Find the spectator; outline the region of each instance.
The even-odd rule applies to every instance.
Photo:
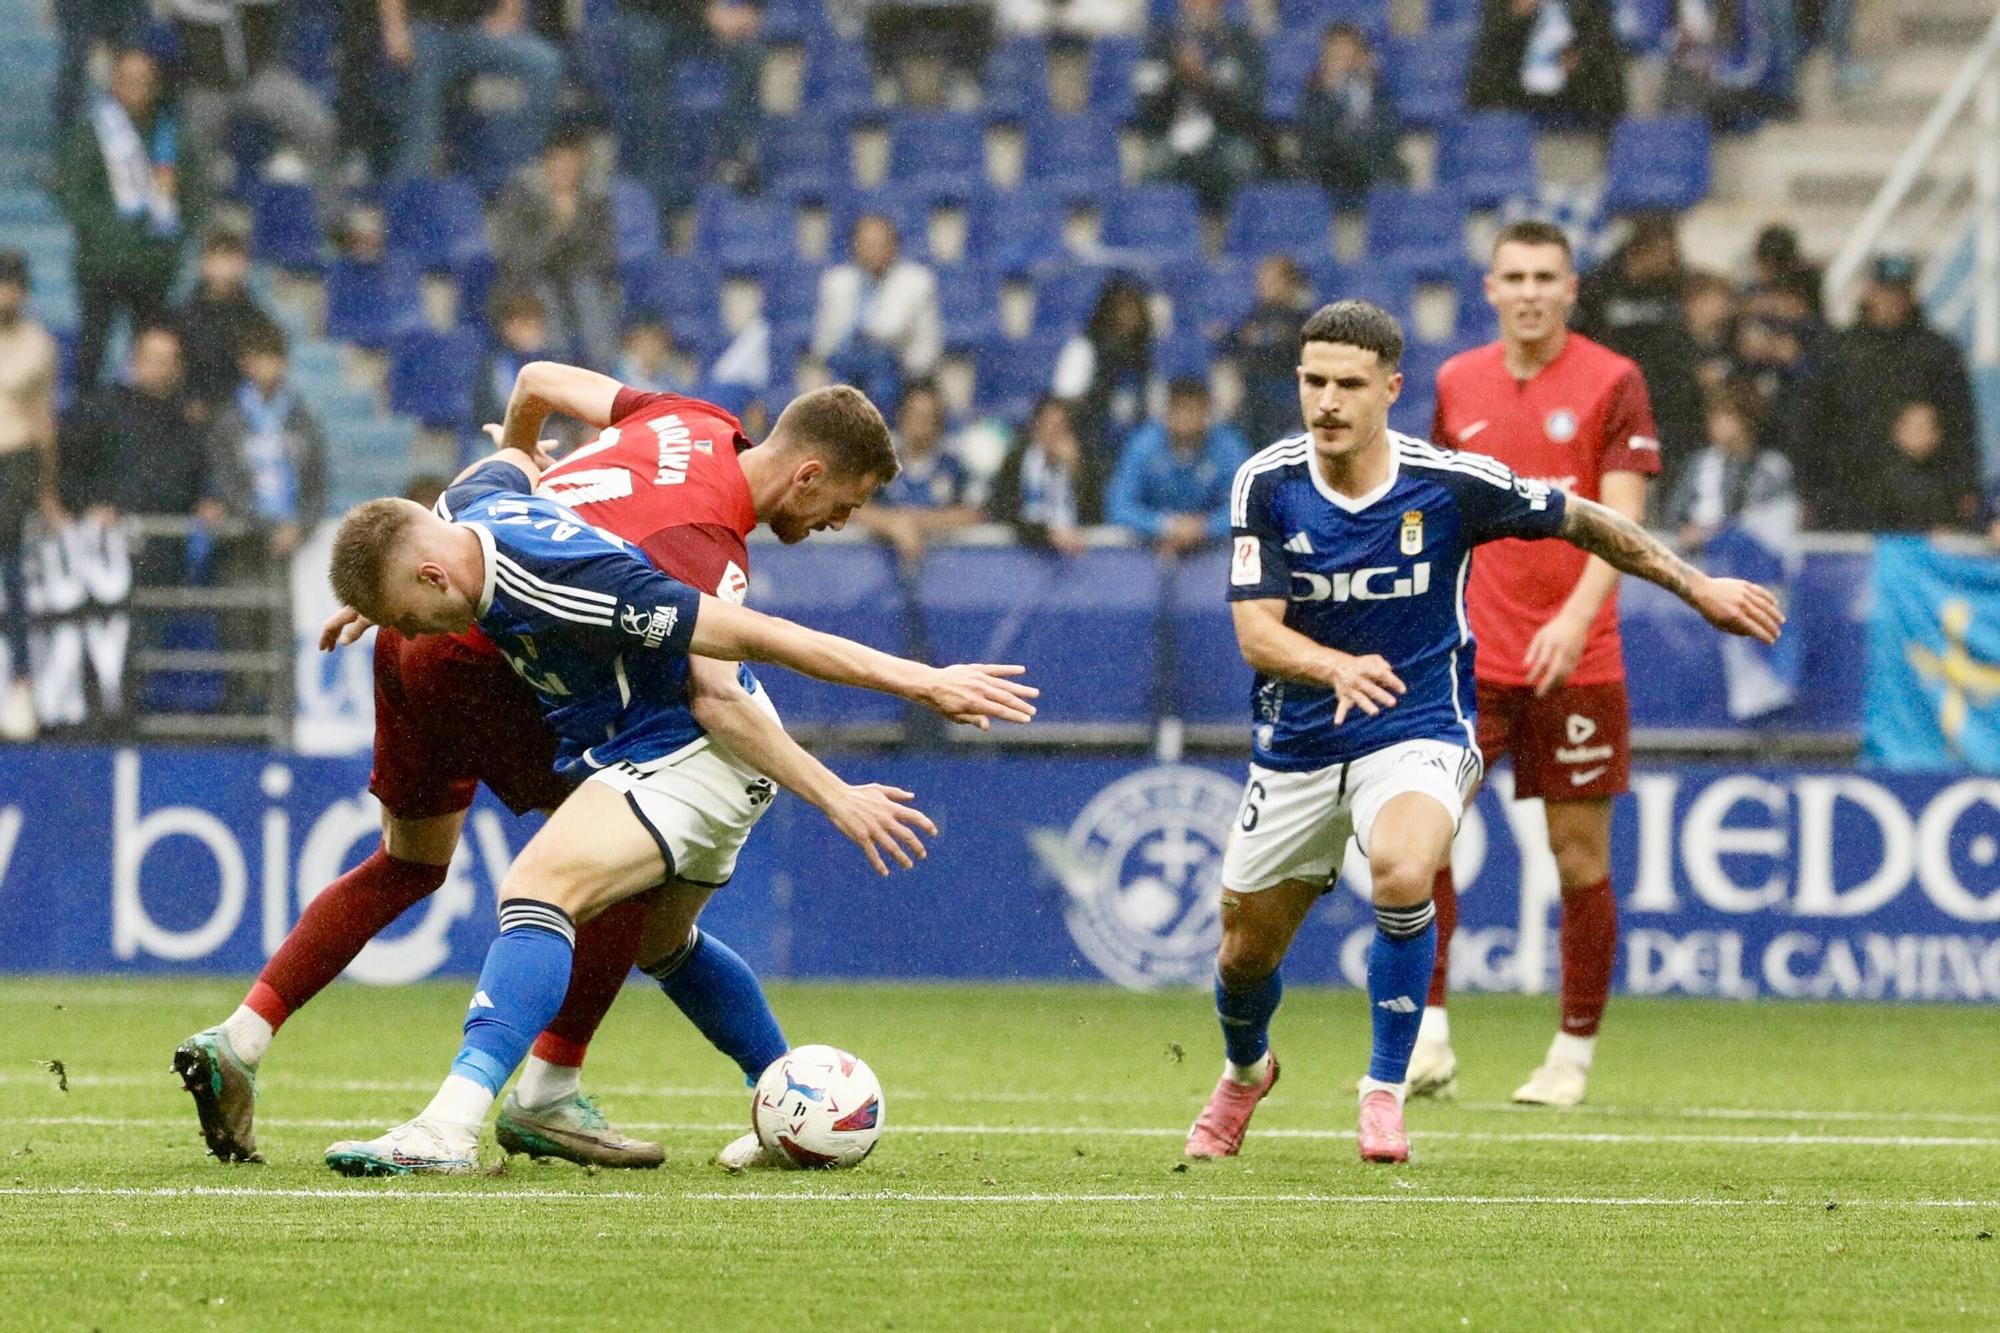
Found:
[[[600,183],[588,179],[590,135],[581,125],[558,127],[543,148],[539,162],[523,168],[497,200],[491,213],[490,230],[500,279],[535,291],[550,316],[550,340],[559,346],[576,346],[585,365],[604,367],[616,361],[619,296],[613,219],[610,198]]]
[[[1086,525],[1102,520],[1104,487],[1127,437],[1152,411],[1153,328],[1144,290],[1130,275],[1118,274],[1109,279],[1100,293],[1083,332],[1068,341],[1059,354],[1051,382],[1051,393],[1073,404],[1073,416],[1083,453],[1079,512]]]
[[[1805,328],[1797,324],[1760,315],[1747,315],[1737,323],[1735,361],[1726,382],[1753,388],[1761,405],[1762,443],[1790,458],[1814,508],[1820,505],[1816,498],[1823,488],[1843,488],[1847,483],[1842,477],[1825,474],[1826,450],[1813,440],[1808,426],[1816,391],[1817,371],[1807,349],[1812,343]]]
[[[1561,123],[1577,124],[1607,134],[1626,107],[1625,70],[1608,0],[1483,0],[1466,89],[1466,104],[1473,109],[1525,110]]]
[[[1378,57],[1359,28],[1345,22],[1328,26],[1321,43],[1320,59],[1305,88],[1297,113],[1301,166],[1336,197],[1361,195],[1374,185],[1405,184],[1408,174],[1398,152],[1402,127],[1380,71]]]
[[[1246,319],[1225,338],[1225,349],[1234,356],[1244,385],[1240,414],[1244,433],[1259,446],[1299,432],[1301,421],[1296,375],[1299,358],[1299,335],[1311,306],[1310,282],[1298,263],[1286,254],[1270,254],[1260,260],[1255,277],[1257,303]]]
[[[670,92],[679,63],[690,56],[719,61],[726,71],[726,89],[719,117],[713,127],[722,178],[740,186],[746,183],[761,119],[759,88],[763,58],[761,5],[743,0],[617,0],[615,15],[617,41],[626,73],[629,104],[613,110],[621,122],[621,139],[628,157],[642,174],[659,208],[666,209],[689,203],[700,181],[686,179],[670,146],[690,128],[677,122],[678,111]]]
[[[1663,214],[1645,214],[1634,219],[1630,236],[1611,258],[1582,281],[1574,323],[1578,331],[1636,362],[1646,381],[1662,449],[1662,491],[1670,493],[1678,468],[1699,445],[1704,427],[1704,403],[1697,375],[1697,350],[1687,327],[1682,301],[1684,277],[1673,217]]]
[[[992,0],[856,0],[862,18],[862,30],[873,70],[892,79],[897,103],[908,107],[931,108],[978,99],[978,82],[994,43],[996,16]]]
[[[941,393],[932,381],[920,378],[906,384],[897,413],[896,450],[902,471],[853,515],[862,529],[893,545],[907,564],[921,560],[929,536],[981,522],[981,512],[966,500],[967,479],[962,466],[946,445],[946,409]]]
[[[1225,21],[1223,0],[1181,0],[1179,21],[1152,29],[1132,78],[1138,107],[1134,124],[1147,141],[1146,178],[1181,182],[1191,187],[1210,211],[1223,209],[1236,188],[1259,171],[1264,133],[1265,76],[1262,49],[1248,29]]]
[[[1687,275],[1682,292],[1683,316],[1694,346],[1696,378],[1705,394],[1712,394],[1721,388],[1734,366],[1739,299],[1735,286],[1720,274],[1696,272]]]
[[[1881,488],[1870,465],[1882,443],[1891,439],[1902,404],[1919,401],[1931,404],[1938,421],[1939,472],[1958,477],[1977,475],[1977,424],[1966,365],[1958,344],[1926,324],[1915,294],[1916,265],[1908,256],[1889,254],[1875,260],[1856,324],[1833,339],[1823,373],[1816,376],[1816,393],[1805,438],[1822,454],[1809,465],[1795,456],[1802,474],[1824,479],[1816,497],[1809,495],[1816,527],[1852,527],[1866,520],[1859,503]]]
[[[1772,224],[1759,231],[1753,245],[1751,290],[1755,292],[1790,285],[1808,296],[1814,319],[1825,318],[1821,303],[1822,271],[1803,256],[1797,231],[1786,224]]]
[[[496,288],[488,319],[497,334],[497,343],[489,349],[474,383],[474,420],[483,423],[502,422],[519,368],[530,362],[552,356],[546,307],[531,289],[504,286]]]
[[[243,336],[252,327],[270,318],[248,290],[249,259],[245,239],[233,231],[214,229],[205,236],[200,263],[200,283],[177,310],[175,323],[179,332],[185,361],[185,394],[196,419],[205,421],[234,398],[241,375],[239,363]]]
[[[672,331],[662,316],[647,311],[634,316],[627,325],[615,376],[621,383],[643,392],[669,392],[685,394],[691,392],[692,384],[681,372]]]
[[[1780,7],[1767,0],[1677,0],[1674,21],[1662,38],[1666,63],[1662,107],[1671,114],[1704,115],[1720,128],[1741,124],[1745,118],[1789,109],[1796,52],[1789,0]]]
[[[1963,531],[1975,525],[1982,492],[1976,467],[1969,465],[1970,451],[1949,448],[1938,406],[1926,400],[1909,400],[1896,406],[1886,450],[1879,444],[1860,460],[1862,484],[1852,487],[1863,527],[1872,532],[1924,532]]]
[[[0,601],[0,635],[4,640],[6,690],[0,701],[0,739],[32,740],[36,729],[36,714],[28,679],[28,620],[21,566],[23,531],[31,515],[39,512],[49,528],[61,527],[64,518],[56,494],[57,458],[53,408],[58,352],[50,333],[25,312],[29,291],[27,262],[19,251],[0,251]]]
[[[1027,545],[1051,548],[1069,556],[1085,550],[1079,505],[1082,476],[1082,452],[1071,403],[1051,396],[1042,398],[1030,416],[1027,437],[1011,452],[996,478],[992,510],[994,517],[1013,526],[1018,540]]]
[[[562,65],[558,50],[524,27],[525,0],[378,0],[382,49],[389,62],[408,76],[402,104],[400,143],[391,174],[400,179],[431,174],[442,136],[445,94],[462,75],[471,73],[513,76],[524,85],[519,131],[525,140],[538,145],[546,136],[558,106]]]
[[[52,103],[52,123],[58,127],[71,125],[80,119],[90,97],[90,66],[99,47],[106,47],[113,51],[136,42],[146,25],[148,7],[145,0],[57,0],[53,8],[61,39],[60,63]]]
[[[333,113],[318,92],[284,65],[282,43],[293,6],[286,0],[166,0],[165,9],[173,19],[180,55],[182,139],[193,159],[225,173],[229,163],[227,136],[231,120],[247,113],[272,126],[280,140],[298,153],[313,184],[323,216],[329,216],[335,200],[337,136]],[[227,178],[210,182],[226,189]]]
[[[1666,525],[1678,531],[1685,547],[1698,548],[1753,507],[1787,501],[1796,505],[1790,462],[1780,453],[1758,446],[1760,404],[1753,390],[1739,385],[1719,391],[1711,398],[1707,418],[1708,444],[1690,459],[1668,504]]]
[[[1174,557],[1226,538],[1230,530],[1229,497],[1236,471],[1249,455],[1248,445],[1232,425],[1211,423],[1209,387],[1198,379],[1177,379],[1170,385],[1166,420],[1143,425],[1127,442],[1111,485],[1107,505],[1111,521],[1151,541],[1161,556]]]
[[[179,172],[174,120],[159,104],[158,70],[150,54],[128,48],[115,56],[109,95],[96,98],[86,118],[70,126],[57,163],[57,197],[76,234],[74,266],[79,306],[79,338],[73,370],[73,382],[84,390],[97,384],[113,320],[123,311],[134,328],[159,322],[179,266],[189,173]]]
[[[899,257],[900,238],[892,221],[878,214],[865,214],[853,226],[850,261],[830,267],[821,277],[814,323],[813,351],[836,377],[860,386],[880,404],[895,403],[903,377],[918,378],[930,375],[942,353],[942,323],[935,275],[925,265]]]

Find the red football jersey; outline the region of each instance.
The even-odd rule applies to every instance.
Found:
[[[1632,361],[1571,332],[1556,358],[1528,381],[1516,380],[1506,368],[1502,343],[1496,342],[1452,357],[1438,372],[1434,443],[1492,456],[1523,476],[1539,479],[1585,499],[1598,500],[1602,475],[1618,470],[1652,475],[1660,470],[1659,445],[1643,375]],[[1504,685],[1527,685],[1524,657],[1532,636],[1557,613],[1580,579],[1589,556],[1562,541],[1526,542],[1508,539],[1481,546],[1473,561],[1467,598],[1471,626],[1477,641],[1476,674],[1479,681]],[[1580,685],[1622,681],[1624,674],[1614,591],[1593,620],[1584,654],[1569,682]]]

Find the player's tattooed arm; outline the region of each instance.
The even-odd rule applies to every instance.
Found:
[[[1724,631],[1775,643],[1785,619],[1776,597],[1767,589],[1744,580],[1710,577],[1681,559],[1633,519],[1592,501],[1570,496],[1559,536],[1625,573],[1648,580],[1671,591],[1702,614],[1713,625]]]

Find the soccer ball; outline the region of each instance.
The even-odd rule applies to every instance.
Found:
[[[753,1127],[763,1147],[786,1155],[796,1166],[831,1170],[855,1166],[868,1156],[878,1140],[884,1120],[881,1086],[870,1068],[856,1056],[828,1045],[805,1045],[792,1050],[765,1069],[753,1092]]]

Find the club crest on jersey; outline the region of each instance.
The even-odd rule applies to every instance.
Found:
[[[1403,515],[1400,538],[1400,552],[1405,555],[1415,555],[1421,553],[1424,544],[1423,515],[1422,510],[1410,510]]]
[[[625,632],[642,641],[645,647],[656,648],[671,634],[678,620],[678,609],[670,606],[657,606],[648,611],[641,608],[629,606],[623,610],[620,620],[621,627]]]
[[[1549,414],[1544,425],[1548,438],[1558,443],[1566,443],[1574,439],[1578,431],[1579,423],[1576,414],[1568,408],[1559,408]]]

